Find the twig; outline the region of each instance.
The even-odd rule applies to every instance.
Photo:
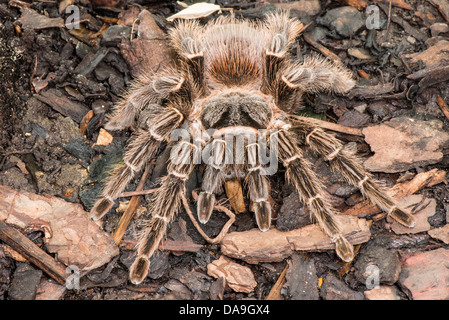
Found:
[[[319,51],[333,62],[338,64],[342,64],[342,62],[339,56],[332,52],[324,46],[318,43],[311,37],[310,33],[304,33],[303,36],[304,40],[312,46]]]
[[[445,102],[441,96],[438,96],[436,100],[437,103],[443,113],[446,117],[448,120],[449,118],[449,108],[447,104]]]
[[[126,197],[139,196],[149,194],[156,192],[159,188],[152,188],[154,189],[149,189],[138,191],[137,190],[135,191],[124,192],[119,195],[118,198]]]
[[[135,214],[140,199],[140,195],[134,195],[131,199],[127,208],[123,214],[120,220],[116,230],[113,236],[113,239],[118,246],[122,239],[124,234],[130,223]],[[150,170],[150,166],[147,164],[146,168],[136,189],[137,192],[142,192],[145,182]]]
[[[14,228],[5,223],[0,221],[0,239],[14,249],[28,260],[46,273],[60,284],[65,285],[68,274],[65,266],[58,262],[52,257],[46,253],[30,240]]]
[[[289,267],[289,265],[288,263],[280,275],[278,279],[271,289],[269,293],[266,297],[265,300],[281,300],[281,290],[286,280],[285,275],[286,277],[286,273]]]
[[[184,194],[182,194],[182,199],[183,205],[189,217],[197,230],[206,241],[212,244],[219,243],[227,233],[229,229],[234,222],[235,221],[235,217],[234,213],[227,208],[223,206],[219,205],[215,205],[213,208],[224,213],[230,218],[223,227],[220,233],[213,239],[208,236],[201,228],[190,209],[189,204]]]

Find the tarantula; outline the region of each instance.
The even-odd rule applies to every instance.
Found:
[[[150,203],[151,215],[140,237],[136,259],[130,269],[130,280],[137,285],[146,277],[150,264],[149,259],[158,247],[181,205],[182,196],[186,191],[185,182],[200,159],[204,150],[209,150],[200,194],[197,201],[197,214],[201,224],[208,221],[214,208],[215,196],[225,179],[243,174],[258,226],[261,231],[269,230],[271,222],[271,209],[268,199],[268,179],[258,155],[261,146],[252,138],[266,137],[267,144],[286,169],[286,181],[299,191],[300,199],[309,209],[314,219],[335,244],[336,253],[343,261],[351,261],[354,255],[352,246],[341,233],[336,213],[323,192],[323,185],[314,172],[312,164],[304,156],[303,147],[309,148],[326,159],[333,170],[361,190],[362,194],[376,204],[387,214],[402,224],[410,227],[414,225],[413,217],[398,207],[382,185],[364,168],[354,150],[346,147],[336,138],[312,122],[291,116],[299,106],[299,98],[305,93],[324,91],[336,93],[345,93],[356,85],[348,69],[317,56],[306,57],[303,62],[295,61],[289,53],[293,43],[303,28],[302,22],[289,17],[287,11],[268,14],[264,21],[252,22],[232,17],[221,17],[203,26],[194,20],[180,21],[169,33],[170,42],[177,55],[176,65],[154,75],[144,74],[137,79],[129,92],[116,106],[105,128],[112,130],[128,128],[137,120],[137,128],[130,140],[122,163],[112,173],[91,212],[94,219],[100,219],[113,206],[114,201],[132,179],[157,153],[163,142],[167,140],[172,156],[168,164],[168,175],[160,179],[160,187],[152,196]],[[229,160],[228,153],[236,149],[232,142],[239,137],[245,138],[243,162],[237,163]],[[178,141],[171,139],[173,132],[183,129],[190,133],[191,138]]]

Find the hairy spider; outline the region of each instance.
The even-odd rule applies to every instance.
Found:
[[[343,236],[334,210],[325,196],[322,184],[314,172],[311,164],[303,155],[303,147],[309,148],[326,159],[334,171],[359,188],[363,195],[379,206],[384,212],[402,224],[410,227],[414,225],[413,217],[396,206],[395,201],[388,195],[387,190],[366,171],[354,151],[311,121],[297,119],[291,115],[298,107],[302,93],[325,91],[336,93],[345,93],[356,85],[349,70],[317,56],[307,57],[301,62],[294,60],[288,53],[303,27],[300,21],[290,18],[287,12],[278,12],[268,15],[264,21],[255,23],[230,17],[221,17],[202,27],[197,21],[179,21],[169,34],[170,42],[179,57],[174,66],[154,75],[143,74],[134,84],[130,91],[117,105],[106,126],[110,131],[128,128],[136,121],[137,128],[124,154],[124,163],[113,171],[91,212],[94,219],[100,219],[112,206],[115,200],[134,176],[155,156],[163,141],[167,141],[172,154],[168,164],[168,175],[160,179],[160,188],[152,196],[150,206],[151,215],[140,237],[136,259],[130,269],[130,280],[137,285],[146,277],[150,265],[149,259],[157,248],[180,207],[182,195],[186,190],[184,183],[192,171],[202,160],[206,161],[201,191],[197,203],[197,212],[200,222],[207,223],[215,205],[215,195],[220,189],[224,180],[232,177],[244,175],[249,197],[253,204],[257,223],[261,231],[269,230],[271,222],[271,208],[268,201],[268,180],[266,174],[266,163],[262,163],[259,156],[263,148],[257,140],[265,136],[267,146],[286,169],[286,180],[299,191],[300,199],[309,209],[314,219],[335,244],[337,254],[344,262],[353,260],[353,247]],[[189,138],[175,141],[172,134],[177,130],[187,131]],[[245,147],[239,149],[232,143],[243,136]],[[204,157],[205,149],[210,156]],[[237,155],[243,161],[237,162]]]

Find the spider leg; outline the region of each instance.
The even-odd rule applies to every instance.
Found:
[[[342,234],[335,212],[323,196],[323,188],[322,184],[315,174],[309,161],[303,158],[302,153],[293,136],[286,129],[281,129],[271,134],[270,143],[270,148],[276,148],[278,156],[286,168],[286,175],[287,181],[295,187],[299,192],[301,201],[309,208],[311,213],[322,229],[331,239],[336,245],[336,253],[342,260],[347,262],[352,260],[354,255],[353,251],[353,247],[349,242]]]
[[[279,70],[281,70],[288,59],[288,52],[296,37],[302,30],[303,26],[300,21],[289,18],[288,12],[280,12],[268,15],[265,24],[266,31],[269,32],[267,39],[266,47],[263,55],[264,81],[262,87],[262,91],[273,93],[276,91],[276,84]]]
[[[210,144],[205,147],[205,152],[209,146],[212,155],[207,159],[208,165],[205,171],[202,184],[202,191],[201,191],[197,201],[197,212],[199,221],[204,224],[208,222],[213,211],[216,199],[215,198],[215,194],[220,188],[223,182],[223,169],[225,164],[226,148],[226,140],[219,138],[215,138]]]
[[[161,113],[154,119],[153,123],[148,130],[140,129],[132,139],[124,155],[124,163],[116,168],[108,180],[101,194],[101,196],[96,202],[91,210],[92,219],[97,220],[106,214],[113,205],[114,201],[127,185],[134,176],[156,153],[162,141],[167,139],[172,131],[180,125],[183,119],[182,114],[177,109],[169,107],[163,109]]]
[[[204,58],[201,39],[202,34],[202,30],[197,21],[193,20],[180,20],[175,28],[171,29],[169,35],[172,45],[181,57],[183,62],[192,75],[192,77],[200,92],[204,92],[206,89],[204,71]]]
[[[257,160],[260,151],[258,143],[251,143],[247,145],[247,169],[248,173],[246,179],[246,184],[249,191],[250,200],[254,203],[254,211],[256,218],[257,225],[261,231],[266,231],[270,228],[271,222],[271,206],[268,200],[269,190],[267,177],[261,174],[262,166]]]
[[[342,143],[336,138],[310,122],[294,119],[297,125],[295,128],[304,138],[306,144],[310,146],[312,150],[323,156],[329,162],[332,169],[342,175],[348,183],[358,187],[364,196],[369,199],[385,212],[404,226],[411,227],[415,226],[415,221],[412,215],[398,208],[394,201],[388,194],[387,189],[380,184],[363,166],[359,158],[352,149],[344,147]]]
[[[130,279],[132,283],[138,284],[144,280],[148,272],[150,264],[149,259],[157,249],[163,237],[165,236],[167,228],[173,220],[181,205],[182,195],[186,193],[185,183],[193,169],[192,153],[198,151],[198,147],[188,142],[182,141],[174,145],[175,153],[177,155],[176,164],[171,161],[168,166],[168,175],[161,179],[161,186],[152,196],[150,205],[151,211],[151,218],[146,222],[146,226],[141,235],[138,245],[137,256],[130,269]]]

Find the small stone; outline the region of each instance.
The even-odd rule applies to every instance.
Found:
[[[16,269],[14,273],[12,282],[8,294],[9,298],[13,300],[34,300],[36,296],[38,286],[40,282],[42,275],[42,271],[34,269],[32,266],[26,263],[18,263]]]
[[[252,292],[257,285],[253,274],[250,268],[239,264],[224,256],[221,256],[219,259],[214,261],[207,266],[207,274],[215,278],[225,277],[227,283],[230,288],[237,292],[241,292],[248,293]]]
[[[410,44],[414,44],[416,43],[416,39],[414,37],[410,36],[409,35],[406,39]]]
[[[320,296],[325,300],[364,300],[364,296],[363,293],[353,290],[348,286],[341,280],[337,278],[334,274],[330,273],[325,278],[323,283],[321,287]]]
[[[286,282],[284,286],[287,290],[289,296],[291,300],[319,300],[318,287],[318,279],[314,262],[310,259],[306,259],[301,255],[296,254],[293,255],[286,274]]]
[[[394,106],[390,104],[383,101],[376,101],[371,104],[367,107],[367,111],[374,116],[377,116],[379,120],[382,120],[386,118],[391,117]]]
[[[121,25],[111,25],[106,31],[103,35],[101,42],[102,45],[107,46],[116,46],[121,42],[123,38],[130,38],[131,34],[131,28],[127,26]]]
[[[177,280],[173,279],[171,279],[165,283],[164,286],[167,289],[171,291],[173,295],[173,299],[185,300],[189,300],[192,298],[192,294],[190,290],[187,287]]]
[[[339,34],[344,37],[350,37],[355,35],[359,30],[365,26],[365,18],[363,14],[355,8],[350,6],[344,6],[329,10],[323,17],[317,18],[317,22],[328,27],[332,30],[334,30]]]
[[[87,161],[95,155],[95,151],[81,141],[77,139],[71,139],[69,142],[63,145],[63,148],[72,155],[76,158]]]
[[[401,297],[400,297],[398,288],[394,286],[382,285],[381,285],[377,288],[375,288],[370,290],[364,291],[365,298],[369,300],[401,300]]]
[[[403,269],[400,275],[399,284],[409,290],[412,300],[445,300],[449,299],[449,249],[443,248],[438,248],[440,249],[422,252],[418,252],[406,258],[404,262]]]

